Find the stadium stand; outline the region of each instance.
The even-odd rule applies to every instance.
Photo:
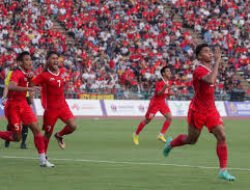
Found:
[[[249,14],[247,6],[243,6],[243,1],[222,1],[222,5],[217,1],[194,1],[174,0],[170,1],[164,0],[143,1],[139,0],[88,0],[84,1],[78,0],[36,0],[31,1],[27,0],[22,2],[10,0],[0,5],[0,35],[1,43],[0,56],[2,72],[14,63],[15,54],[24,49],[28,50],[32,53],[37,72],[40,72],[45,61],[45,54],[47,49],[54,49],[62,55],[59,62],[67,68],[68,78],[67,97],[74,98],[79,98],[81,93],[113,93],[117,99],[142,98],[147,98],[151,96],[154,82],[159,79],[159,69],[167,63],[173,67],[173,80],[175,81],[174,94],[170,99],[189,99],[193,93],[191,85],[194,55],[193,50],[200,39],[212,45],[220,45],[224,53],[224,62],[221,75],[217,85],[216,98],[222,100],[232,100],[240,94],[244,99],[245,93],[249,96],[249,66],[250,62],[249,55]]]

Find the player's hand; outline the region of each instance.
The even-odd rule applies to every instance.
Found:
[[[35,86],[31,87],[29,87],[26,89],[30,92],[40,91],[41,89],[41,87]]]
[[[220,47],[215,47],[214,56],[216,64],[217,63],[221,63],[221,57],[222,55]]]
[[[7,99],[6,98],[2,98],[2,105],[5,106],[7,101]]]

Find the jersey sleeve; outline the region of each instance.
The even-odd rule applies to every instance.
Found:
[[[209,73],[208,72],[208,71],[200,67],[199,67],[194,71],[193,76],[193,77],[199,80],[200,80]]]
[[[10,81],[12,81],[18,84],[20,77],[20,73],[17,71],[13,71],[10,78]]]
[[[44,77],[42,73],[32,79],[32,83],[35,85],[40,86],[44,83]]]
[[[9,84],[11,77],[13,71],[9,71],[7,75],[7,78],[6,76],[4,83],[5,81],[5,86],[9,86]]]

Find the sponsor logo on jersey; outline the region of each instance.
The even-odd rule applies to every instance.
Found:
[[[56,79],[54,78],[50,78],[50,81],[54,81]]]

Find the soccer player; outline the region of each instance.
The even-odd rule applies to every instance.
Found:
[[[8,87],[12,73],[14,71],[10,70],[12,71],[9,71],[5,80],[5,85],[3,93],[2,102],[3,105],[5,106],[7,99],[8,91]],[[23,125],[22,126],[22,138],[20,146],[21,149],[27,149],[26,141],[28,133],[28,130],[29,126]],[[29,105],[31,105],[32,99],[31,101],[30,93],[27,92],[26,97],[26,99]],[[5,147],[8,148],[10,144],[10,141],[6,140],[5,143]],[[8,122],[7,126],[7,130],[11,130],[10,124]]]
[[[143,129],[154,117],[157,112],[160,111],[163,116],[165,117],[165,121],[159,134],[156,138],[165,143],[166,141],[164,135],[169,127],[171,123],[172,119],[172,115],[170,110],[167,104],[166,103],[166,98],[168,94],[169,96],[170,90],[171,82],[169,81],[171,77],[171,73],[170,68],[167,67],[169,66],[164,66],[160,71],[162,78],[162,80],[156,82],[155,92],[153,97],[151,98],[148,109],[145,115],[145,117],[139,124],[136,130],[133,135],[133,141],[135,145],[139,145],[139,135],[140,133]]]
[[[32,67],[32,61],[29,52],[23,52],[18,55],[17,61],[20,61],[20,64],[16,70],[14,70],[11,76],[8,88],[9,92],[8,93],[8,97],[5,108],[5,113],[7,117],[11,130],[9,131],[0,131],[0,138],[10,141],[20,141],[21,137],[21,123],[28,125],[32,132],[34,136],[34,143],[37,149],[39,154],[40,166],[43,167],[54,167],[54,165],[47,161],[45,153],[45,147],[42,133],[38,125],[37,119],[31,108],[28,104],[26,98],[26,93],[35,91],[37,88],[29,86],[31,75],[29,72]]]
[[[47,61],[45,70],[39,75],[32,79],[32,85],[41,86],[42,88],[42,105],[45,110],[43,118],[43,130],[45,131],[44,138],[46,155],[47,153],[48,145],[52,134],[54,129],[55,124],[58,119],[60,119],[67,125],[59,132],[55,133],[54,137],[55,137],[57,141],[60,148],[63,149],[66,147],[63,137],[65,135],[71,134],[72,132],[76,130],[76,124],[75,119],[65,99],[64,94],[64,87],[65,83],[64,74],[63,70],[58,67],[58,54],[52,51],[47,53]]]
[[[217,141],[217,156],[218,156],[220,165],[219,178],[226,180],[231,181],[235,180],[235,177],[230,174],[227,170],[227,163],[228,157],[227,150],[226,137],[223,124],[224,125],[219,113],[216,108],[215,103],[214,96],[214,92],[215,84],[218,73],[218,69],[221,62],[221,52],[219,48],[215,48],[214,55],[211,49],[207,44],[201,44],[196,47],[195,53],[199,63],[196,67],[193,73],[193,85],[195,93],[193,98],[190,104],[188,114],[188,134],[181,134],[174,139],[168,138],[166,143],[163,149],[164,156],[168,156],[169,152],[175,147],[182,146],[188,144],[195,144],[200,136],[203,126],[206,126],[210,132],[214,135]],[[214,59],[214,66],[213,63],[213,57]]]

